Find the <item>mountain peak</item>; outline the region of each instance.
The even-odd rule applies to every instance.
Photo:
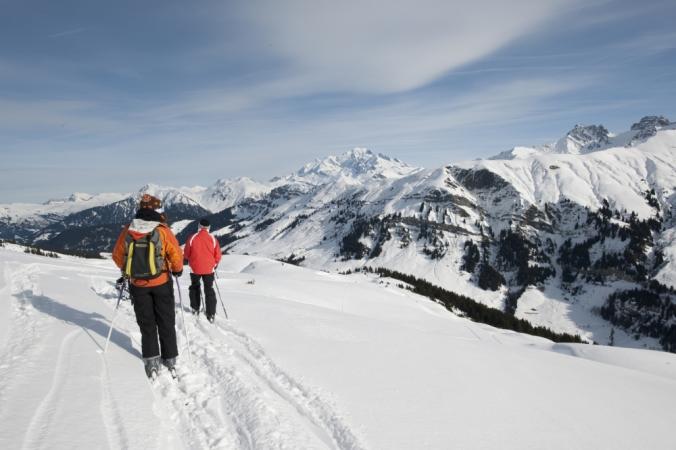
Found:
[[[79,192],[74,192],[69,197],[65,198],[55,199],[51,199],[44,203],[44,205],[53,205],[67,203],[75,203],[86,202],[92,200],[94,196],[90,194]]]
[[[632,124],[631,129],[633,131],[646,130],[644,129],[654,128],[658,129],[667,126],[671,123],[669,119],[663,116],[644,116],[639,122]]]
[[[147,193],[151,195],[156,195],[160,191],[168,189],[152,183],[148,183],[144,185],[138,190],[138,192],[139,196],[143,194]]]
[[[576,124],[568,133],[555,144],[553,150],[556,153],[571,154],[585,154],[605,147],[610,144],[610,132],[602,125],[584,125]]]
[[[397,178],[409,174],[417,169],[397,159],[379,153],[377,154],[369,149],[356,147],[338,156],[329,156],[325,158],[316,160],[303,166],[300,170],[293,174],[292,178],[314,184],[322,184],[332,180],[341,178],[355,181],[372,178],[379,179]]]
[[[371,150],[367,148],[356,147],[344,153],[343,156],[349,156],[349,157],[358,159],[369,158],[375,156],[375,155]]]
[[[245,176],[241,176],[234,178],[220,178],[212,185],[204,190],[200,196],[201,203],[205,205],[210,209],[216,211],[229,207],[245,199],[257,199],[269,192],[272,188],[272,183],[261,183]]]
[[[644,141],[656,135],[658,131],[673,124],[665,116],[645,116],[638,122],[631,125],[631,132],[635,133],[627,145],[631,146]]]
[[[93,197],[93,195],[86,193],[78,192],[73,193],[69,196],[68,201],[73,202],[81,202],[91,200]]]

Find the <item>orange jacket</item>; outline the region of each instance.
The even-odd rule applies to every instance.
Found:
[[[134,219],[130,225],[124,227],[118,238],[113,250],[112,258],[115,263],[121,270],[124,266],[125,262],[126,245],[125,241],[128,234],[132,235],[132,237],[138,238],[150,232],[156,227],[158,228],[165,262],[162,275],[154,279],[148,280],[142,280],[132,279],[131,283],[138,287],[153,287],[161,285],[165,283],[169,280],[169,272],[178,272],[183,270],[183,254],[180,246],[175,236],[166,224],[138,219]]]
[[[186,242],[184,249],[185,258],[188,259],[192,272],[201,275],[205,275],[214,273],[215,268],[219,263],[221,259],[221,249],[218,240],[205,229],[202,229],[190,237]]]

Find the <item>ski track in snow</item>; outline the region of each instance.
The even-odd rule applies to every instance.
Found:
[[[155,397],[155,412],[168,426],[180,430],[185,448],[252,449],[306,449],[324,448],[342,450],[360,450],[365,448],[329,404],[285,372],[269,358],[260,344],[221,317],[214,325],[186,314],[186,323],[192,351],[192,364],[188,357],[180,311],[177,315],[177,337],[179,341],[180,361],[177,367],[178,380],[174,380],[166,370],[162,370],[158,379],[149,382]],[[104,396],[107,412],[104,416],[111,448],[124,448],[124,434],[112,399]],[[140,347],[136,326],[131,313],[120,315],[115,327],[122,327]],[[93,290],[111,302],[110,296],[98,289]]]
[[[65,400],[60,394],[66,380],[69,366],[69,359],[71,347],[71,342],[82,332],[82,328],[77,328],[68,333],[59,346],[58,356],[50,389],[37,408],[29,424],[22,447],[24,449],[42,448],[45,438],[58,407],[59,402]]]
[[[18,270],[10,269],[9,264],[5,264],[4,273],[6,283],[4,289],[10,290],[12,301],[11,312],[13,316],[6,344],[0,355],[0,380],[4,380],[0,385],[0,420],[9,412],[4,410],[6,392],[11,386],[10,381],[15,381],[21,379],[17,374],[33,368],[34,356],[39,350],[39,346],[35,345],[38,340],[39,329],[45,320],[42,315],[36,314],[32,307],[26,293],[28,291],[33,292],[38,288],[32,278],[40,271],[35,263]]]
[[[243,351],[238,351],[237,355],[263,380],[281,397],[295,407],[299,414],[318,432],[321,439],[339,449],[357,449],[362,448],[358,440],[327,403],[304,387],[281,369],[269,358],[260,345],[251,338],[228,323],[221,326],[217,325],[217,329],[223,334],[229,337],[234,337],[242,346]]]
[[[108,444],[111,449],[120,448],[118,449],[130,448],[129,442],[120,410],[110,388],[111,380],[109,375],[108,366],[104,356],[102,354],[101,387],[101,412],[107,436]]]

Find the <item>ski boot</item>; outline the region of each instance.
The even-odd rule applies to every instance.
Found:
[[[144,362],[145,370],[147,377],[154,380],[158,377],[160,365],[160,356],[154,356],[156,357],[143,358]]]
[[[176,365],[176,357],[172,357],[174,358],[162,358],[162,363],[169,371],[172,377],[172,378],[176,379],[177,378]]]
[[[215,320],[215,315],[207,315],[207,320],[211,323],[213,324]]]

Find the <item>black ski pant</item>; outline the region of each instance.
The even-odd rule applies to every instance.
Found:
[[[216,302],[217,304],[216,295],[213,287],[214,279],[214,274],[201,275],[192,273],[190,275],[191,279],[191,283],[189,290],[191,308],[194,310],[199,310],[201,305],[200,284],[200,279],[203,281],[204,285],[206,316],[214,316],[216,312]]]
[[[142,338],[142,354],[145,359],[161,355],[165,359],[178,356],[175,326],[175,304],[173,287],[171,279],[167,283],[154,287],[144,287],[130,286],[130,293],[134,302],[134,309]],[[158,345],[158,334],[159,336],[159,348]]]

